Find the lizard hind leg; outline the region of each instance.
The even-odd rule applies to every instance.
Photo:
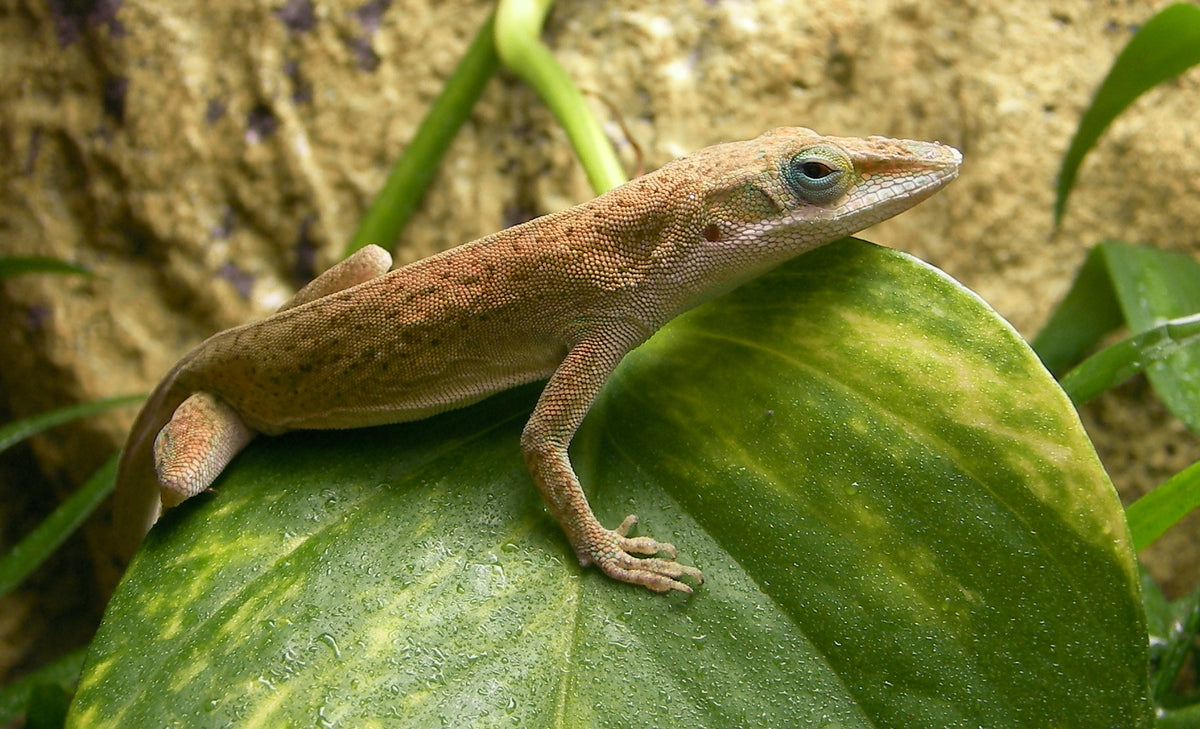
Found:
[[[388,271],[392,264],[392,257],[388,252],[379,246],[371,244],[364,247],[319,275],[300,290],[277,311],[283,311],[381,276]]]
[[[210,393],[200,391],[194,393],[176,408],[170,421],[158,434],[154,442],[154,460],[164,509],[173,506],[208,488],[228,463],[248,444],[255,434],[243,421],[234,409]],[[368,245],[319,275],[278,310],[284,311],[375,278],[387,272],[393,262],[390,254],[379,246]]]
[[[208,488],[225,467],[256,435],[229,405],[210,393],[199,391],[187,398],[175,411],[169,423],[159,433],[154,442],[154,460],[160,486],[163,508],[172,507]]]

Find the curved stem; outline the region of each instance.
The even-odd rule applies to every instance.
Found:
[[[392,169],[383,187],[369,207],[345,250],[346,256],[373,242],[391,250],[403,227],[410,219],[437,170],[442,157],[499,65],[494,38],[494,13],[486,20],[421,123],[414,137]]]
[[[496,13],[496,50],[502,62],[536,91],[562,125],[583,165],[589,181],[595,193],[599,194],[627,181],[627,176],[600,124],[589,110],[581,93],[540,38],[541,27],[554,0],[499,0]]]

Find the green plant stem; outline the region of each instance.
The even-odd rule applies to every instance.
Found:
[[[345,256],[373,243],[391,249],[404,226],[412,216],[435,174],[441,159],[499,65],[494,38],[494,13],[487,18],[422,122],[412,140],[392,169],[383,187],[367,211],[346,248]]]
[[[581,93],[539,37],[542,25],[554,0],[500,0],[496,14],[496,49],[503,63],[536,91],[562,125],[584,168],[591,186],[597,195],[627,181],[627,176],[600,124],[590,112]]]
[[[1101,393],[1144,371],[1153,364],[1165,361],[1186,348],[1200,344],[1200,314],[1172,320],[1126,338],[1088,358],[1061,378],[1061,385],[1076,406],[1080,406]]]
[[[1196,729],[1200,724],[1200,704],[1194,704],[1178,710],[1163,710],[1159,715],[1154,725],[1155,729]]]

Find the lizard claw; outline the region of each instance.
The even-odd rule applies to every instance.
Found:
[[[591,540],[592,544],[578,553],[581,565],[594,564],[610,577],[622,581],[643,586],[657,593],[664,593],[673,590],[689,593],[693,593],[693,588],[677,578],[688,577],[700,584],[704,581],[702,572],[694,567],[680,564],[674,561],[677,551],[673,544],[660,542],[648,537],[627,537],[628,530],[639,521],[636,516],[630,515],[614,530],[603,530]],[[669,558],[644,558],[631,556],[635,554],[655,555],[665,553]]]

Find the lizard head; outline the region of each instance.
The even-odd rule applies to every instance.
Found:
[[[751,278],[803,252],[854,233],[897,214],[926,199],[955,178],[962,160],[960,152],[943,144],[877,137],[847,138],[821,136],[811,130],[797,127],[778,129],[751,140],[710,147],[674,164],[692,166],[685,178],[699,181],[697,214],[688,223],[694,227],[682,265],[697,274],[693,279],[705,281],[695,290],[705,299]]]
[[[790,249],[789,257],[807,249],[853,233],[898,214],[924,200],[957,177],[962,155],[952,147],[936,143],[878,137],[856,138],[823,137],[805,128],[780,128],[749,141],[723,145],[721,169],[710,174],[703,237],[711,242],[725,241],[731,245],[740,240],[760,247],[765,244],[784,245]]]

